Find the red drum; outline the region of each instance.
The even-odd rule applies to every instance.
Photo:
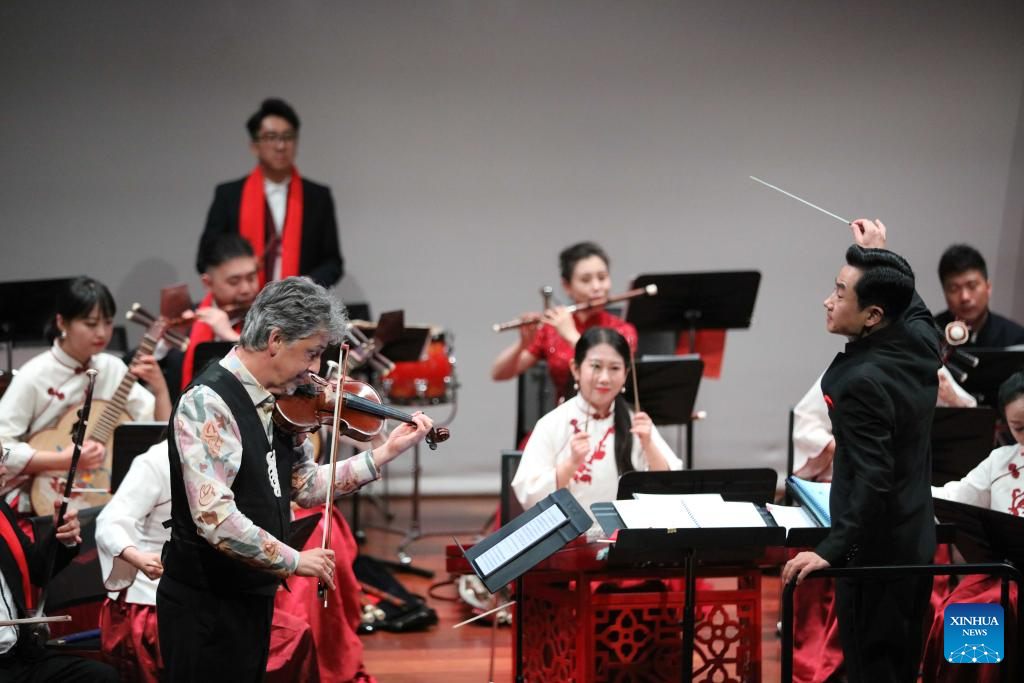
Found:
[[[434,334],[428,344],[425,357],[418,361],[406,362],[396,362],[394,369],[382,378],[382,389],[390,403],[404,405],[440,404],[453,402],[456,388],[455,373],[455,358],[452,352],[451,339],[445,332]]]

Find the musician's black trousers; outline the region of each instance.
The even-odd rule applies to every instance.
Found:
[[[266,673],[274,604],[273,597],[247,594],[219,595],[189,587],[163,576],[158,586],[157,609],[160,649],[165,671],[165,680],[173,682],[210,681],[262,681]]]
[[[836,580],[835,605],[847,676],[850,683],[914,682],[919,667],[923,637],[923,618],[932,589],[932,576],[884,580],[855,581],[841,578]]]

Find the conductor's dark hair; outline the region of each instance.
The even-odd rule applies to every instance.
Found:
[[[987,281],[988,277],[986,261],[979,251],[970,245],[962,244],[954,244],[947,248],[940,258],[938,269],[938,273],[941,284],[945,284],[947,278],[965,273],[971,270],[978,270]]]
[[[197,268],[201,273],[205,273],[232,259],[242,257],[254,257],[254,251],[249,241],[237,233],[231,232],[227,233],[221,233],[212,238],[201,243],[197,259]]]
[[[902,316],[911,303],[915,287],[914,273],[908,262],[902,257],[888,250],[867,248],[855,244],[850,246],[846,253],[846,260],[849,265],[863,272],[854,287],[860,311],[872,305],[880,307],[883,312],[883,319],[887,321],[897,319]]]
[[[300,126],[300,121],[294,109],[282,99],[276,98],[268,98],[261,103],[260,108],[247,120],[246,127],[252,140],[256,140],[260,130],[263,119],[268,116],[277,116],[286,120],[297,133]]]
[[[610,262],[608,257],[604,250],[594,242],[582,242],[570,246],[563,250],[559,255],[559,261],[560,273],[563,280],[567,282],[571,280],[574,269],[578,262],[592,256],[598,256],[603,260],[606,266],[610,268]]]
[[[592,327],[585,331],[576,344],[574,358],[577,367],[582,368],[587,352],[596,345],[609,344],[622,359],[627,371],[627,382],[630,365],[631,352],[628,342],[619,332],[607,327]],[[628,405],[621,393],[615,397],[614,408],[615,457],[619,476],[634,469],[631,456],[633,437],[631,433],[632,423]]]
[[[998,393],[998,401],[999,409],[1005,420],[1005,413],[1007,405],[1024,396],[1024,371],[1018,371],[1005,380],[1000,386]]]
[[[66,289],[58,294],[56,302],[56,312],[67,322],[88,317],[98,305],[100,314],[105,318],[113,318],[116,312],[116,305],[114,299],[109,290],[104,284],[93,278],[85,276],[80,276],[71,281]],[[55,315],[44,331],[50,344],[60,334]]]

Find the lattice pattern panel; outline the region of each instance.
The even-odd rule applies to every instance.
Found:
[[[571,602],[553,602],[533,594],[525,601],[523,642],[524,648],[524,672],[528,681],[558,681],[567,683],[579,680],[576,675],[578,620]]]
[[[620,605],[607,608],[594,608],[595,680],[620,683],[676,681],[680,679],[681,630],[682,608],[678,605]],[[758,619],[752,618],[757,608],[756,601],[740,601],[731,604],[698,602],[694,657],[694,681],[717,683],[735,683],[758,680],[760,672],[755,653],[756,640],[760,638]]]

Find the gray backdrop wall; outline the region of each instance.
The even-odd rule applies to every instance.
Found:
[[[376,311],[403,307],[409,320],[441,324],[455,333],[461,404],[452,440],[425,462],[427,492],[497,490],[497,451],[512,444],[515,385],[489,381],[490,360],[510,339],[492,334],[489,324],[536,306],[538,286],[557,283],[556,252],[571,242],[592,238],[608,248],[617,291],[636,273],[756,268],[764,274],[753,326],[729,335],[723,377],[702,386],[698,404],[710,415],[697,429],[698,466],[783,466],[786,413],[843,344],[823,330],[822,306],[849,239],[843,226],[747,180],[757,174],[849,217],[882,217],[891,229],[890,247],[905,254],[918,269],[921,294],[936,308],[943,302],[934,269],[940,252],[954,240],[968,240],[990,257],[995,308],[1024,319],[1024,195],[1024,32],[1024,5],[1017,3],[904,2],[448,2],[3,3],[0,7],[0,69],[5,90],[0,115],[3,280],[92,273],[110,284],[123,308],[134,300],[155,307],[160,287],[182,279],[201,290],[191,263],[214,183],[244,175],[251,166],[242,122],[267,94],[290,99],[303,118],[300,171],[333,187],[348,272],[336,292],[347,301],[369,300]]]

